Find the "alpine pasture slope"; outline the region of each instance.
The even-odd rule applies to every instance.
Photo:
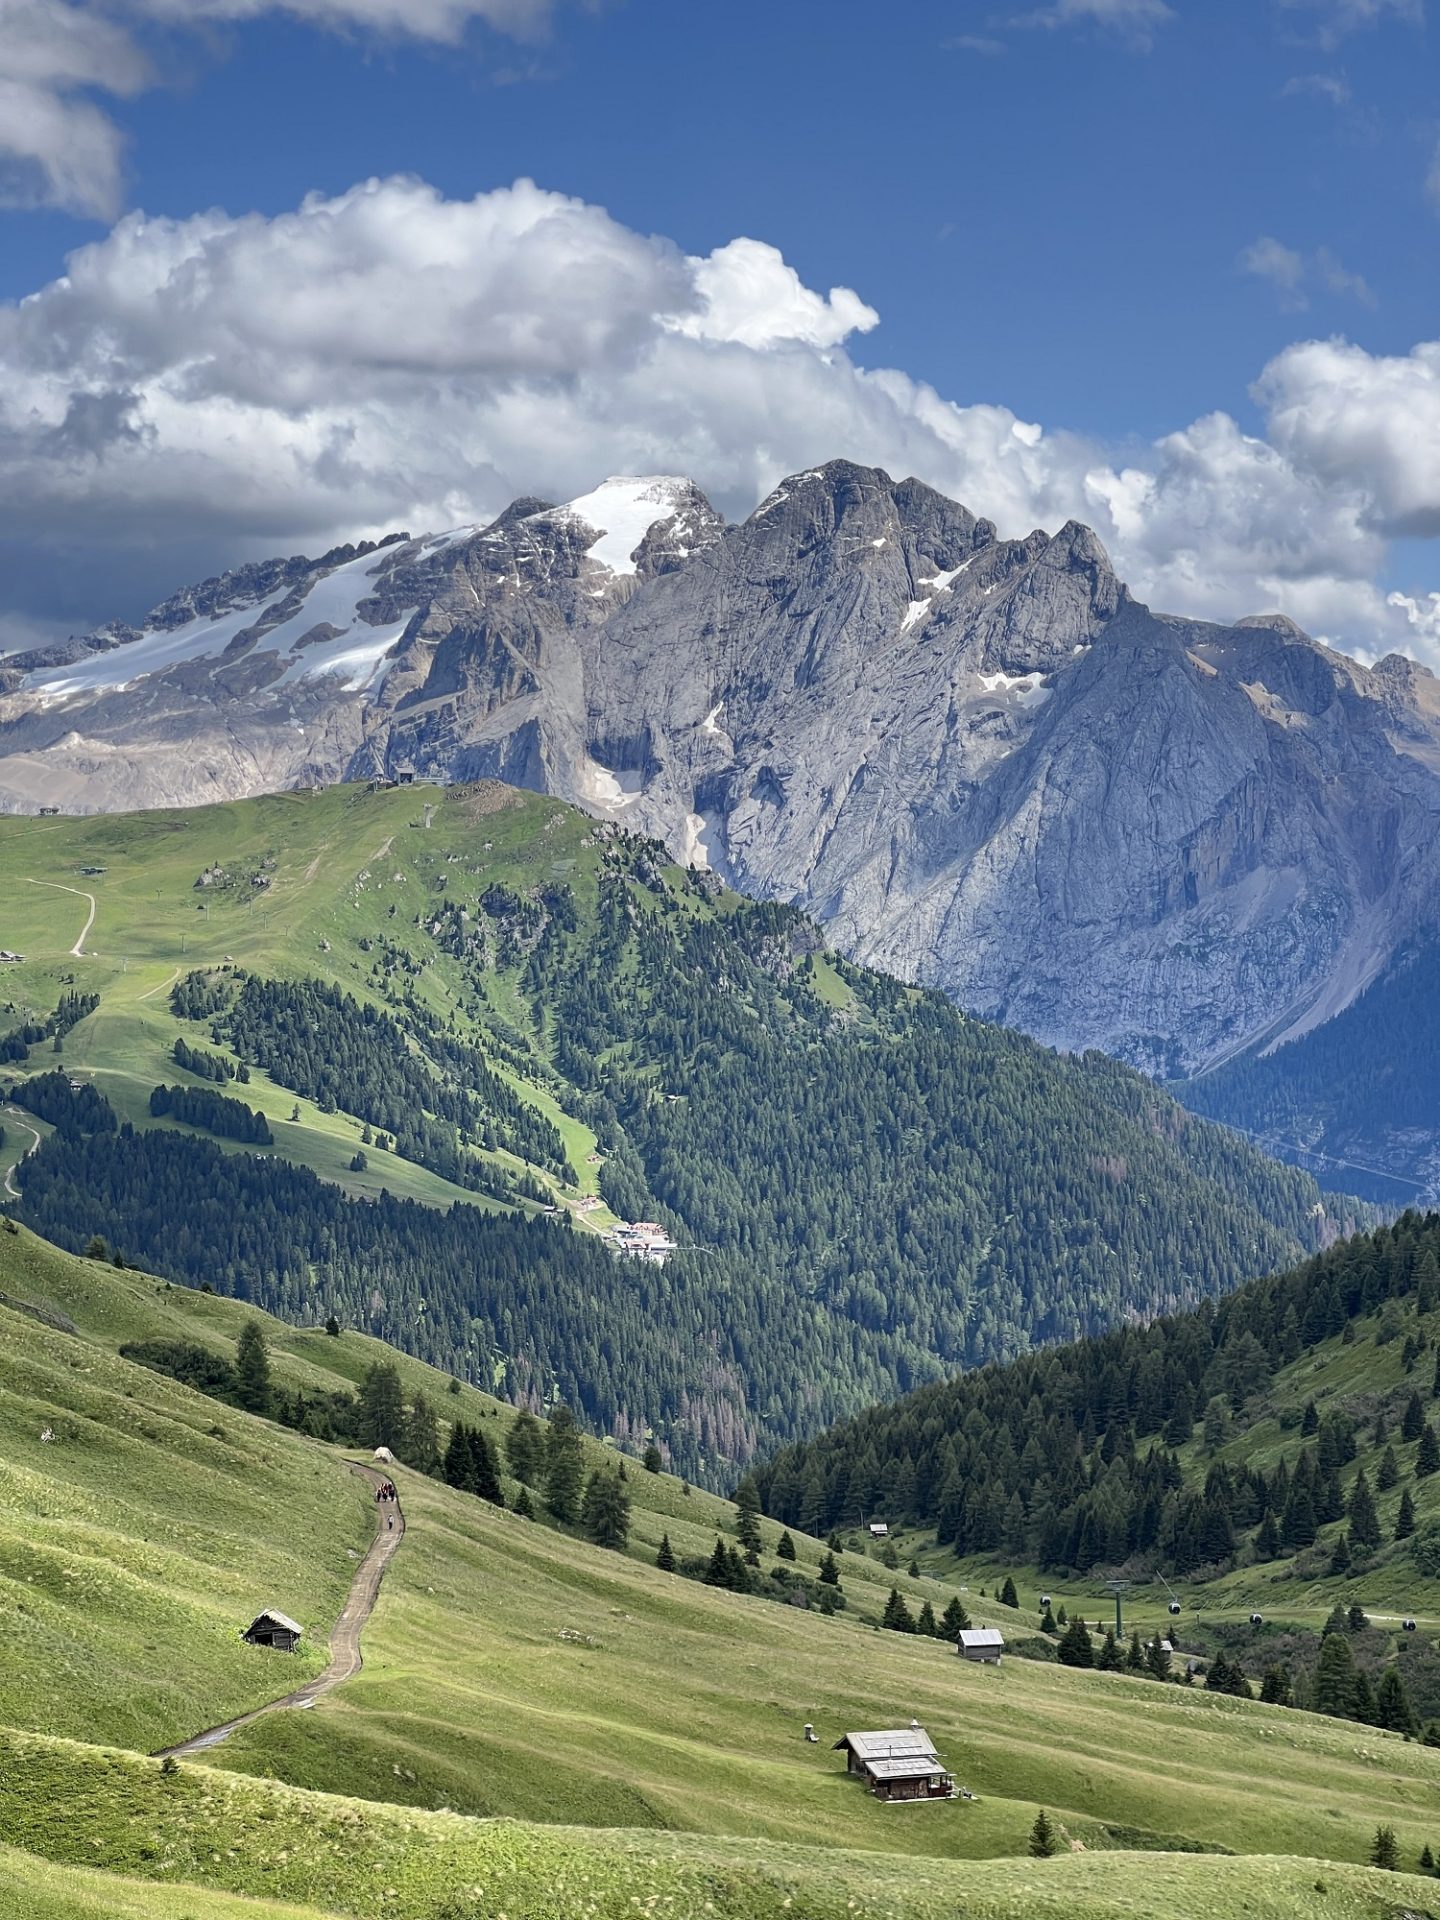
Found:
[[[637,1910],[767,1920],[800,1912],[824,1920],[1124,1914],[1378,1920],[1427,1911],[1434,1883],[1362,1865],[1377,1822],[1395,1826],[1403,1864],[1435,1837],[1440,1751],[1292,1712],[1020,1661],[975,1670],[941,1645],[874,1631],[877,1604],[893,1580],[913,1601],[945,1590],[848,1551],[840,1559],[850,1609],[831,1618],[707,1588],[651,1564],[662,1529],[682,1553],[736,1527],[728,1504],[630,1462],[635,1527],[622,1554],[398,1470],[409,1526],[366,1634],[364,1671],[308,1713],[267,1717],[198,1763],[167,1770],[144,1752],[197,1722],[289,1688],[302,1664],[239,1645],[233,1630],[256,1599],[302,1612],[310,1640],[323,1642],[365,1520],[341,1453],[207,1398],[116,1356],[128,1340],[183,1337],[232,1358],[246,1308],[56,1251],[21,1231],[0,1233],[4,1430],[0,1627],[29,1657],[0,1666],[0,1767],[6,1807],[0,1910],[7,1920],[87,1920],[102,1913],[193,1920],[393,1914],[404,1920],[612,1920]],[[905,1723],[919,1717],[976,1800],[908,1810],[881,1807],[846,1777],[830,1742],[849,1727]],[[278,1385],[319,1390],[354,1381],[387,1350],[355,1332],[333,1337],[262,1320]],[[423,1387],[444,1413],[503,1433],[511,1410],[396,1355],[406,1395]],[[1025,1843],[1039,1803],[1083,1851],[1034,1862]],[[796,1536],[801,1565],[816,1565],[823,1543]],[[976,1617],[1013,1618],[971,1594]],[[43,1689],[20,1668],[46,1660]]]
[[[813,925],[788,908],[745,902],[638,840],[552,799],[489,785],[295,793],[188,812],[0,822],[0,888],[7,903],[6,1022],[44,1023],[68,992],[99,1000],[53,1047],[43,1038],[12,1069],[19,1081],[62,1067],[140,1131],[138,1143],[49,1138],[44,1114],[6,1113],[5,1178],[30,1223],[78,1250],[98,1231],[134,1258],[307,1318],[318,1304],[512,1397],[563,1394],[593,1429],[624,1439],[655,1430],[674,1465],[720,1486],[748,1456],[949,1371],[1223,1292],[1253,1272],[1283,1265],[1364,1216],[1110,1061],[1067,1059],[829,954]],[[151,1109],[157,1086],[208,1089],[173,1053],[179,1040],[244,1078],[223,1083],[274,1135],[263,1155]],[[442,1254],[415,1252],[435,1223],[396,1213],[386,1245],[351,1203],[384,1196],[444,1211],[459,1204],[490,1214],[497,1254],[481,1274],[475,1214],[461,1214]],[[663,1223],[681,1247],[664,1272],[602,1254],[594,1233],[618,1217]],[[406,1110],[425,1138],[386,1139],[375,1114],[393,1092],[367,1058],[383,1042],[420,1083]],[[245,1197],[200,1207],[230,1153]],[[172,996],[198,973],[217,995],[191,1018]],[[339,1244],[366,1246],[366,1262],[326,1256]],[[307,1048],[315,1021],[323,1014],[336,1038]],[[289,1164],[326,1183],[300,1191]],[[235,1223],[264,1219],[264,1245]]]

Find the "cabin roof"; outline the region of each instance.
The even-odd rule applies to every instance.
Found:
[[[271,1623],[298,1636],[303,1634],[304,1628],[288,1616],[278,1610],[267,1609],[256,1616],[249,1630],[253,1632],[255,1628],[267,1622]]]
[[[966,1649],[981,1649],[996,1648],[1003,1649],[1005,1642],[1002,1632],[997,1628],[962,1629],[958,1636],[959,1645]]]
[[[880,1758],[864,1761],[865,1772],[876,1780],[906,1779],[948,1774],[935,1755],[916,1754],[908,1757]]]
[[[929,1770],[929,1763],[938,1763],[938,1756],[928,1735],[922,1727],[891,1730],[846,1733],[831,1750],[849,1749],[863,1763],[901,1759],[922,1761],[926,1764],[917,1770]]]

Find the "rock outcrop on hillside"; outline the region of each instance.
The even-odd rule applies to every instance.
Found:
[[[452,781],[487,776],[549,791],[666,841],[677,858],[708,866],[746,892],[798,902],[828,925],[838,946],[1069,1049],[1097,1045],[1157,1072],[1190,1074],[1249,1045],[1304,1031],[1347,1005],[1405,941],[1428,932],[1440,893],[1440,682],[1407,660],[1364,669],[1273,616],[1219,626],[1155,615],[1127,594],[1094,534],[1079,524],[1013,541],[920,482],[840,462],[789,478],[742,523],[729,527],[688,481],[614,480],[573,504],[519,500],[490,526],[247,569],[170,601],[138,629],[113,628],[47,653],[0,659],[0,807],[100,809],[195,802],[305,782],[395,773]]]

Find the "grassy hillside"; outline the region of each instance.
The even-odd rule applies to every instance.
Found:
[[[759,1478],[782,1519],[798,1501],[824,1526],[842,1518],[856,1471],[894,1526],[898,1551],[938,1576],[977,1585],[1013,1577],[1033,1623],[1040,1618],[1040,1594],[1093,1622],[1114,1620],[1113,1579],[1125,1581],[1124,1623],[1148,1636],[1160,1628],[1197,1656],[1225,1647],[1257,1682],[1271,1663],[1288,1662],[1298,1679],[1313,1677],[1316,1634],[1337,1604],[1362,1607],[1371,1624],[1355,1636],[1356,1657],[1373,1677],[1397,1661],[1421,1720],[1440,1719],[1440,1578],[1440,1472],[1428,1472],[1422,1450],[1440,1440],[1440,1217],[1407,1215],[1393,1228],[1347,1243],[1290,1275],[1252,1284],[1215,1309],[1110,1337],[914,1396],[784,1455]],[[1307,1461],[1333,1479],[1328,1505],[1317,1490],[1313,1521],[1302,1525],[1275,1489],[1278,1470],[1294,1478]],[[1359,1540],[1353,1514],[1361,1477],[1373,1498],[1376,1538]],[[1171,1464],[1171,1486],[1147,1509],[1146,1476],[1152,1463]],[[968,1476],[966,1501],[955,1507],[951,1471]],[[1015,1505],[1012,1485],[1028,1446],[1024,1496]],[[1177,1432],[1175,1408],[1182,1395],[1190,1412]]]
[[[483,788],[292,794],[188,813],[0,822],[0,883],[9,904],[0,1037],[14,1080],[0,1171],[29,1223],[76,1250],[97,1232],[149,1267],[247,1295],[299,1322],[339,1315],[511,1398],[568,1398],[595,1430],[629,1439],[653,1429],[678,1467],[722,1485],[750,1452],[953,1369],[1214,1295],[1346,1225],[1306,1176],[1277,1167],[1110,1062],[1060,1058],[827,954],[814,928],[788,909],[744,903],[636,841],[546,798]],[[260,1150],[151,1108],[155,1089],[179,1085],[187,1096],[240,1101],[275,1143]],[[679,1245],[664,1274],[599,1245],[617,1215],[661,1222]]]
[[[622,1554],[398,1470],[409,1526],[366,1633],[364,1671],[309,1712],[268,1716],[176,1774],[135,1754],[291,1686],[306,1664],[238,1646],[233,1627],[255,1603],[284,1605],[322,1641],[371,1517],[339,1452],[209,1400],[116,1356],[131,1339],[182,1337],[230,1356],[250,1309],[51,1249],[22,1231],[0,1233],[7,1459],[0,1511],[0,1633],[29,1657],[0,1664],[0,1773],[7,1785],[1,1912],[36,1920],[115,1912],[239,1920],[229,1895],[261,1899],[260,1916],[391,1913],[416,1920],[553,1920],[634,1913],[634,1898],[676,1915],[928,1916],[1063,1914],[1194,1913],[1381,1915],[1426,1910],[1424,1887],[1363,1867],[1377,1824],[1394,1825],[1403,1865],[1439,1840],[1440,1751],[1309,1715],[1014,1659],[998,1671],[964,1666],[945,1645],[874,1630],[892,1582],[914,1603],[955,1590],[842,1553],[848,1610],[832,1618],[694,1584],[652,1565],[660,1533],[697,1552],[736,1524],[729,1504],[630,1462],[635,1527]],[[977,1800],[924,1809],[885,1809],[846,1778],[830,1743],[847,1728],[904,1723],[916,1716]],[[358,1380],[387,1349],[355,1332],[334,1338],[265,1321],[278,1380],[318,1392]],[[405,1392],[427,1391],[449,1416],[503,1432],[512,1410],[403,1356]],[[1027,1834],[1041,1803],[1077,1851],[1044,1863],[1026,1858]],[[974,1616],[1018,1625],[971,1588]],[[817,1565],[823,1543],[797,1534],[801,1565]],[[773,1560],[777,1528],[763,1523],[764,1561]]]

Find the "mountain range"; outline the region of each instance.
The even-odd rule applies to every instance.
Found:
[[[920,482],[840,461],[786,479],[743,523],[731,525],[683,478],[615,479],[569,504],[519,499],[492,524],[247,566],[175,595],[142,621],[0,659],[0,808],[91,811],[198,802],[356,777],[502,780],[559,796],[649,836],[748,894],[802,906],[842,950],[1069,1051],[1095,1047],[1195,1091],[1196,1103],[1346,1186],[1402,1199],[1440,1177],[1440,1109],[1427,1093],[1399,1125],[1382,1090],[1388,1077],[1432,1058],[1440,1039],[1423,995],[1418,1026],[1354,1020],[1368,989],[1387,997],[1406,970],[1431,965],[1440,856],[1440,681],[1399,655],[1365,668],[1273,615],[1222,626],[1153,613],[1128,594],[1094,534],[1079,524],[1014,540]],[[1348,1013],[1341,1079],[1311,1098],[1306,1039]]]

